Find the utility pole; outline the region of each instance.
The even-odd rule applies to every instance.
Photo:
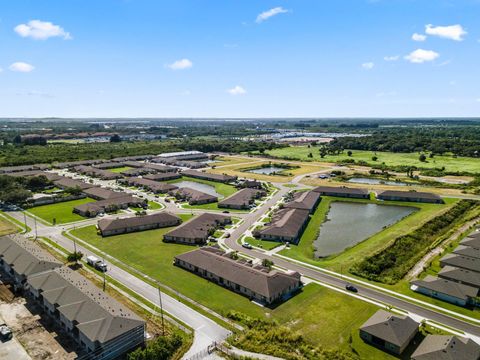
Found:
[[[76,240],[77,239],[73,238],[74,245],[74,249],[75,261],[76,265],[78,265],[77,254],[76,244]]]
[[[164,321],[163,309],[162,298],[160,287],[160,284],[157,282],[159,297],[160,312],[161,316],[162,330],[162,336],[166,335],[165,334]]]
[[[27,229],[27,224],[26,215],[24,211],[23,213],[24,219],[25,233],[29,232],[27,230],[28,228]]]
[[[106,269],[105,269],[102,271],[103,275],[103,292],[105,292],[106,286]],[[102,262],[105,264],[104,258],[102,258]]]
[[[38,237],[37,226],[37,221],[36,217],[34,217],[34,221],[35,235],[35,239],[36,241]]]

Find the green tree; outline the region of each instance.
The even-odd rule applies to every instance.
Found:
[[[67,257],[67,261],[71,262],[75,262],[76,263],[80,261],[83,257],[83,253],[79,251],[75,252],[73,252],[68,254]]]
[[[425,162],[427,158],[426,158],[425,154],[421,154],[419,157],[419,159],[421,162]]]
[[[117,143],[121,142],[121,139],[119,135],[117,134],[113,134],[115,135],[111,136],[110,141],[112,143]]]
[[[353,152],[349,150],[347,153],[348,156],[351,157],[353,153],[351,153]]]

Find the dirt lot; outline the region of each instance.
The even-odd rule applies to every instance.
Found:
[[[76,358],[76,353],[71,350],[72,343],[66,339],[49,329],[44,328],[49,325],[43,321],[38,314],[35,314],[35,308],[29,306],[23,298],[16,298],[11,302],[7,303],[0,300],[0,318],[12,329],[15,339],[19,341],[23,346],[32,359],[52,360],[56,359],[64,360]]]

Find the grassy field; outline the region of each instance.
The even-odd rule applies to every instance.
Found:
[[[42,219],[51,224],[56,220],[56,224],[63,224],[78,221],[85,220],[85,218],[77,214],[73,213],[73,209],[75,206],[96,201],[93,199],[89,198],[80,199],[64,202],[53,204],[39,206],[28,209],[28,212]]]
[[[254,246],[265,249],[266,250],[271,250],[279,246],[283,245],[283,243],[279,242],[260,240],[262,239],[256,239],[252,237],[245,237],[244,241]]]
[[[198,205],[190,205],[186,203],[181,206],[185,209],[199,209],[210,210],[223,211],[227,211],[231,213],[245,213],[249,211],[249,210],[230,209],[222,208],[218,207],[218,203],[216,201],[215,203],[211,203]]]
[[[13,224],[5,219],[1,217],[0,218],[0,236],[1,236],[17,232],[17,227]]]
[[[109,169],[107,170],[115,173],[120,173],[120,172],[132,169],[132,167],[124,166],[125,167],[121,167]]]
[[[352,159],[356,161],[362,160],[372,164],[380,164],[384,162],[386,165],[393,166],[402,165],[415,166],[421,168],[438,168],[445,167],[446,171],[466,171],[476,173],[480,173],[480,159],[464,157],[455,157],[446,155],[442,156],[438,155],[431,159],[427,157],[427,162],[421,162],[419,159],[419,153],[401,153],[379,152],[352,150],[353,156],[349,157],[346,150],[341,155],[328,155],[321,159],[319,152],[319,147],[294,146],[285,148],[269,150],[267,154],[278,157],[295,160],[329,162],[335,162],[346,159]],[[372,158],[375,154],[379,160],[373,162]],[[313,158],[308,157],[308,153],[312,153]]]
[[[173,184],[183,181],[191,181],[196,182],[214,187],[216,192],[222,196],[227,197],[235,193],[237,190],[234,186],[227,184],[200,179],[182,176],[180,179],[176,179],[167,181],[165,182]]]
[[[366,200],[358,200],[327,197],[322,197],[322,200],[304,232],[298,245],[291,245],[289,249],[282,250],[280,254],[302,261],[334,270],[339,272],[348,270],[353,264],[367,256],[372,254],[386,246],[397,237],[411,231],[411,230],[420,226],[427,221],[450,208],[457,200],[449,199],[445,199],[446,205],[429,204],[394,202],[377,202],[380,204],[387,204],[419,207],[419,211],[413,213],[402,220],[356,245],[346,250],[340,254],[322,259],[314,259],[314,252],[313,243],[318,235],[319,229],[325,218],[331,201],[340,201],[369,202]]]
[[[377,310],[375,306],[354,298],[314,284],[307,285],[301,293],[274,309],[263,308],[253,304],[246,298],[172,265],[172,261],[175,255],[196,249],[190,246],[162,242],[162,235],[172,228],[168,228],[102,238],[98,235],[94,225],[74,230],[72,234],[119,259],[217,312],[225,315],[231,310],[241,312],[253,317],[276,319],[281,323],[301,332],[313,345],[322,345],[326,347],[340,347],[344,349],[350,349],[349,339],[352,335],[352,345],[362,358],[377,359],[393,359],[391,357],[378,350],[363,343],[358,336],[358,327]]]

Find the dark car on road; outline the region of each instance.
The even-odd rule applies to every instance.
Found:
[[[345,288],[346,288],[346,290],[356,293],[358,292],[358,289],[352,285],[351,284],[347,284]]]

